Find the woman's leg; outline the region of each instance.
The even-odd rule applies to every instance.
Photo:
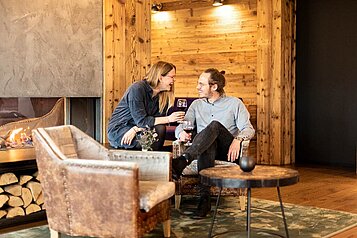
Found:
[[[165,139],[166,133],[166,125],[160,124],[155,126],[155,130],[158,135],[158,142],[157,140],[154,144],[153,142],[152,149],[155,151],[161,151],[163,147]]]

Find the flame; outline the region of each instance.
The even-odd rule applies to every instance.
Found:
[[[24,129],[22,128],[18,128],[13,130],[12,131],[10,135],[8,140],[11,142],[16,142],[15,136],[21,131]]]

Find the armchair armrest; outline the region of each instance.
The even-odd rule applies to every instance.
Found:
[[[128,161],[137,163],[139,167],[139,181],[169,181],[171,177],[171,162],[172,154],[169,152],[146,152],[138,151],[120,150],[116,150],[112,149],[114,150],[109,150],[109,159],[116,161]]]

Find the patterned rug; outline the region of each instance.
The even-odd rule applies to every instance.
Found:
[[[357,224],[357,214],[336,211],[311,207],[299,206],[285,203],[284,206],[290,237],[328,237],[347,228]],[[285,237],[285,231],[280,209],[279,203],[266,200],[252,199],[251,227],[253,232],[251,237]],[[181,204],[181,211],[172,209],[171,237],[176,238],[196,238],[207,237],[212,217],[210,215],[208,218],[199,220],[191,219],[190,215],[196,206],[196,197],[184,197]],[[220,238],[227,237],[246,237],[245,231],[246,213],[238,210],[238,199],[231,197],[223,197],[218,211],[217,218],[218,222],[215,223],[213,235]],[[0,238],[50,238],[49,231],[47,226],[40,226],[10,233],[0,235]],[[162,226],[160,225],[151,233],[144,238],[163,237]],[[211,205],[215,204],[215,200],[213,200]],[[69,236],[61,236],[66,238]]]

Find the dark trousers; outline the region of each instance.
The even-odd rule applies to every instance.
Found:
[[[132,143],[129,145],[121,145],[120,143],[122,138],[126,132],[132,128],[132,126],[126,128],[124,128],[119,131],[120,132],[108,134],[108,138],[112,147],[117,148],[129,149],[136,150],[141,150],[141,146],[138,141],[136,137],[134,137]],[[166,125],[160,124],[159,125],[155,125],[155,130],[158,135],[157,139],[159,140],[155,142],[152,145],[153,152],[154,151],[161,151],[163,148],[166,132]]]
[[[234,138],[232,134],[218,121],[212,121],[208,126],[194,137],[192,144],[185,152],[185,153],[189,154],[192,159],[196,159],[197,157],[198,173],[202,170],[210,167],[214,167],[214,160],[222,160],[227,161],[228,159],[227,155],[231,144]],[[201,195],[207,195],[209,192],[209,187],[207,186],[200,185],[200,191]]]

